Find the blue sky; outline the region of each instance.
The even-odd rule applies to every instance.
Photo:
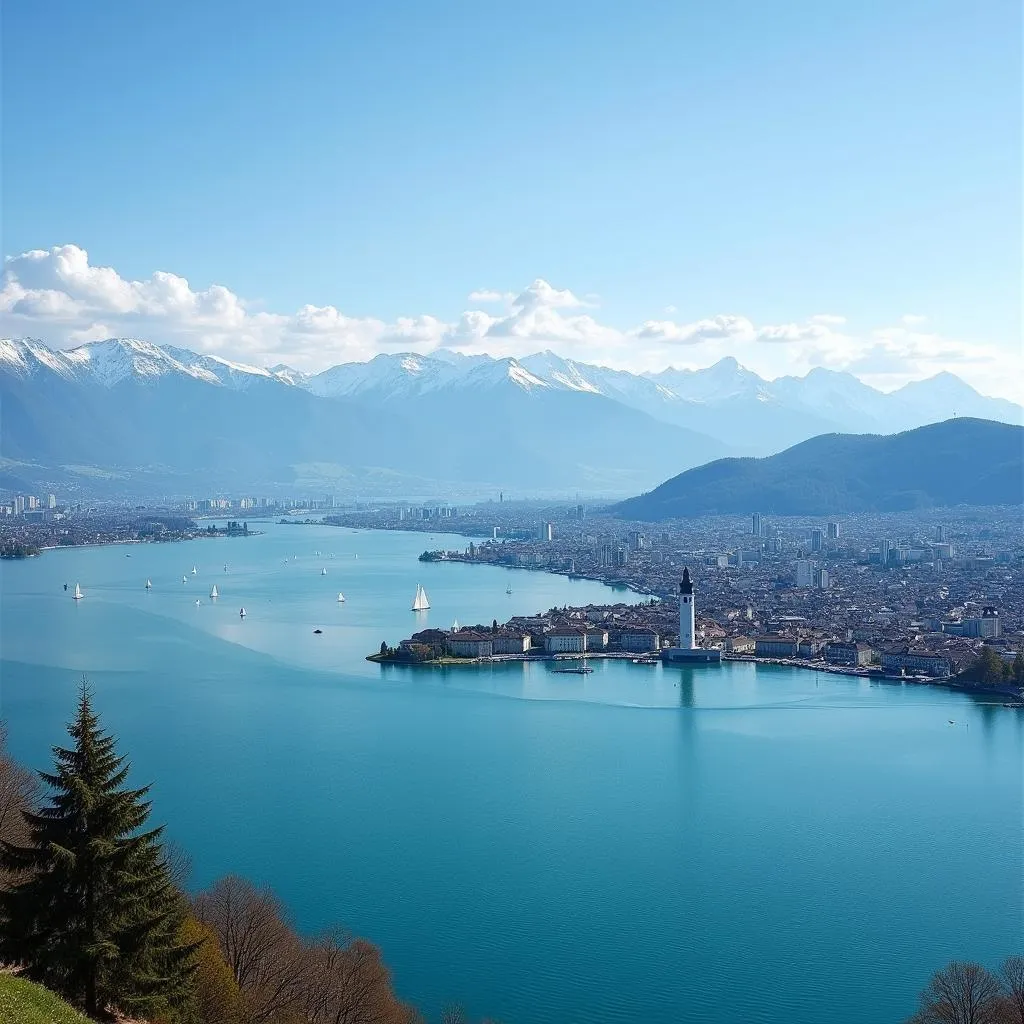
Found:
[[[3,21],[3,246],[6,257],[72,244],[88,252],[88,265],[144,287],[158,270],[187,280],[191,295],[221,284],[245,311],[235,318],[170,316],[166,303],[137,301],[131,314],[53,262],[8,263],[5,333],[30,333],[61,345],[123,327],[240,357],[288,359],[306,365],[371,354],[403,339],[421,348],[443,343],[499,351],[502,338],[619,364],[707,364],[727,350],[763,372],[801,371],[816,361],[888,383],[947,367],[991,392],[1000,386],[999,357],[1019,359],[1021,284],[1021,11],[1016,2],[888,2],[516,3],[95,3],[7,1]],[[525,322],[517,307],[537,279],[572,297]],[[304,306],[331,311],[334,334],[302,343],[293,321]],[[688,330],[720,316],[749,323],[741,332]],[[488,313],[490,333],[459,325],[476,306]],[[770,328],[791,328],[786,344],[763,345]],[[643,323],[673,324],[640,343]],[[810,328],[823,313],[838,341]],[[482,289],[497,293],[490,306],[468,297]]]

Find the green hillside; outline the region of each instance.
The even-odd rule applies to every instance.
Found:
[[[1024,499],[1024,427],[976,419],[958,418],[890,436],[833,434],[816,437],[768,458],[722,459],[678,475],[648,493],[613,506],[611,512],[628,519],[655,520],[710,514],[744,514],[754,511],[779,514],[812,514],[885,512],[958,505],[1020,505]]]
[[[92,1024],[89,1019],[73,1009],[50,991],[29,981],[0,973],[0,1024]]]

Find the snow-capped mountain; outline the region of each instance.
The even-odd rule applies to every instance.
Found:
[[[282,365],[268,369],[133,339],[108,339],[60,351],[33,340],[0,340],[0,394],[4,415],[2,453],[7,459],[53,466],[161,467],[183,478],[198,467],[213,478],[295,480],[301,470],[336,479],[353,466],[402,477],[487,482],[540,489],[551,486],[607,492],[642,488],[666,475],[726,454],[768,454],[822,433],[893,433],[958,415],[1022,423],[1024,410],[1010,402],[985,397],[949,373],[884,394],[848,374],[821,369],[768,382],[729,357],[704,370],[669,370],[644,376],[566,359],[549,350],[519,359],[461,355],[453,352],[380,354],[367,362],[342,364],[312,376]]]
[[[285,380],[289,375],[302,376],[286,367],[273,370],[247,365],[173,346],[159,346],[143,340],[121,338],[86,343],[68,350],[54,350],[35,340],[0,340],[0,370],[27,376],[44,369],[60,374],[64,378],[110,388],[128,379],[143,381],[170,375],[180,375],[209,383],[238,389],[247,387],[254,378]]]

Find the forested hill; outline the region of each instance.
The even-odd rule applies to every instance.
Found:
[[[612,512],[628,519],[655,520],[718,513],[826,514],[900,510],[951,505],[1024,505],[1024,428],[980,419],[956,418],[890,436],[831,434],[815,437],[768,458],[723,458],[673,477],[652,491],[613,506]]]

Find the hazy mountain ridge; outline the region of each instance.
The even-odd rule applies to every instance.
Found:
[[[960,505],[1024,505],[1024,427],[971,418],[956,418],[890,436],[833,434],[816,437],[768,458],[725,458],[674,476],[652,491],[618,504],[612,510],[627,519],[658,520],[708,514],[745,514],[755,511],[778,514],[836,514]]]
[[[289,485],[301,466],[323,466],[323,487],[354,478],[435,479],[440,483],[471,482],[538,490],[554,488],[612,494],[638,490],[673,472],[731,454],[765,454],[819,434],[838,432],[890,433],[948,417],[952,412],[1021,423],[1023,411],[1012,403],[983,396],[949,373],[884,394],[848,374],[822,370],[769,382],[727,358],[704,370],[639,375],[564,359],[549,350],[519,359],[461,355],[455,352],[382,354],[365,363],[346,363],[311,376],[283,365],[263,369],[179,348],[130,339],[108,339],[61,352],[36,341],[0,341],[0,392],[4,414],[2,457],[28,467],[92,466],[121,473],[138,473],[190,491],[193,476],[205,486]]]
[[[407,364],[397,379],[393,357],[374,369],[374,386],[345,379],[334,389],[280,367],[272,372],[137,341],[107,341],[58,354],[37,343],[0,342],[0,401],[3,413],[4,482],[63,478],[79,472],[69,467],[95,467],[161,493],[286,488],[361,490],[362,482],[375,494],[385,479],[394,494],[407,486],[422,494],[425,480],[439,492],[463,483],[526,490],[615,494],[655,482],[668,465],[694,465],[730,450],[709,437],[658,422],[646,414],[605,397],[552,388],[513,361],[455,360],[456,375],[441,359],[428,361],[429,383],[418,384],[420,369]]]

